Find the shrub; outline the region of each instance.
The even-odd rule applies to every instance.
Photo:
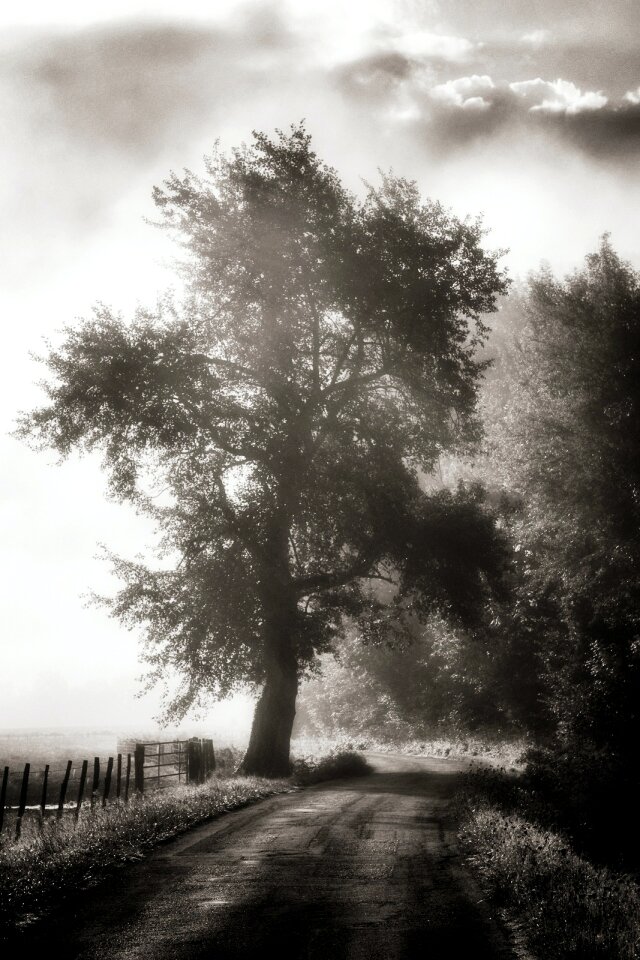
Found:
[[[372,768],[362,755],[352,750],[340,750],[319,760],[309,757],[296,759],[293,763],[293,775],[295,782],[304,786],[328,780],[363,776],[372,772]]]

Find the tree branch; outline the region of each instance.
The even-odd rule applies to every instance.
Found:
[[[385,364],[380,368],[367,374],[352,376],[347,379],[328,386],[323,392],[323,398],[342,390],[348,390],[351,388],[374,382],[376,380],[388,375],[391,371],[390,365]]]
[[[344,585],[355,579],[359,579],[364,577],[373,578],[368,576],[371,566],[377,559],[377,549],[370,548],[368,551],[364,551],[350,566],[340,571],[326,572],[319,573],[293,579],[292,585],[301,595]]]
[[[221,508],[223,515],[236,534],[240,541],[250,554],[255,559],[262,563],[269,560],[258,543],[246,534],[246,526],[229,501],[222,476],[219,473],[214,479],[217,488],[220,496]]]
[[[320,317],[309,283],[305,281],[306,294],[306,298],[312,314],[313,323],[312,334],[312,380],[313,394],[320,394]]]
[[[219,357],[212,357],[205,354],[202,353],[198,354],[190,354],[191,357],[198,359],[215,366],[220,366],[241,374],[249,378],[262,385],[259,373],[253,369]]]
[[[341,373],[345,365],[352,347],[356,341],[358,336],[358,330],[356,329],[346,343],[340,355],[339,356],[330,381],[328,389],[332,388],[336,384]]]
[[[295,563],[298,569],[302,569],[302,565],[299,556],[298,552],[293,536],[289,533],[289,543],[291,547]]]

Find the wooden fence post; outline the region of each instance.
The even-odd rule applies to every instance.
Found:
[[[21,787],[17,820],[16,823],[16,839],[19,839],[21,832],[22,820],[25,810],[27,799],[28,786],[30,770],[30,763],[25,763]]]
[[[131,770],[131,755],[129,752],[127,756],[125,787],[124,802],[128,805],[130,784]]]
[[[40,808],[42,821],[44,821],[47,797],[48,780],[48,776],[50,767],[47,763],[44,770],[42,787]]]
[[[210,739],[205,739],[202,741],[203,749],[203,779],[208,778],[215,770],[216,766],[215,753],[212,740]]]
[[[110,791],[113,766],[113,757],[109,757],[108,759],[103,792],[102,807],[105,808],[106,806]]]
[[[93,811],[97,792],[99,787],[100,769],[100,761],[99,757],[94,757],[93,775],[91,793],[91,808]]]
[[[3,826],[7,789],[9,774],[9,767],[5,765],[3,775],[2,784],[0,790],[0,834]]]
[[[116,777],[116,798],[119,802],[121,794],[122,772],[122,754],[118,752],[117,756]]]
[[[83,800],[88,768],[88,760],[85,759],[82,764],[79,786],[77,802],[75,813],[76,823],[78,820]]]
[[[72,762],[70,759],[67,763],[66,769],[61,786],[57,814],[57,819],[62,816],[68,785],[72,767]]]
[[[187,783],[198,783],[202,782],[202,743],[198,740],[194,738],[187,741]]]
[[[144,770],[145,748],[144,743],[137,743],[135,747],[134,762],[135,787],[138,794],[143,796],[144,790]]]

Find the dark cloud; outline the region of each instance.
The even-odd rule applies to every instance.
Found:
[[[640,105],[623,101],[621,95],[612,101],[601,89],[580,88],[572,79],[541,80],[539,74],[512,74],[507,81],[494,80],[490,71],[460,75],[460,65],[435,63],[389,52],[361,58],[341,67],[334,78],[344,94],[369,107],[387,120],[395,115],[401,118],[406,128],[419,132],[420,140],[432,154],[441,156],[476,141],[487,140],[507,132],[512,136],[525,137],[534,133],[552,134],[555,138],[596,157],[626,160],[638,154]],[[465,66],[487,66],[474,57]]]
[[[611,109],[607,109],[570,116],[545,118],[566,138],[588,153],[606,159],[631,158],[640,159],[640,105],[630,105]]]
[[[139,157],[154,156],[163,144],[186,135],[214,114],[219,103],[242,96],[254,80],[252,61],[256,54],[285,56],[295,43],[278,19],[259,16],[231,31],[163,25],[137,25],[96,29],[50,38],[19,53],[11,64],[5,61],[5,71],[10,71],[17,96],[41,127],[56,128],[70,138],[88,141],[94,149],[104,145]]]
[[[492,95],[490,106],[483,112],[456,108],[442,108],[432,109],[414,121],[425,143],[429,145],[432,152],[441,156],[453,150],[465,149],[474,142],[488,141],[505,134],[526,141],[527,137],[542,134],[553,137],[559,146],[563,142],[596,159],[626,163],[640,157],[640,106],[609,107],[573,114],[558,112],[531,112],[524,110],[516,98],[503,89]]]
[[[553,136],[556,141],[564,142],[595,158],[625,162],[640,157],[640,106],[608,107],[576,113],[538,111],[533,113],[505,90],[499,90],[491,97],[490,106],[483,112],[456,108],[432,110],[420,119],[426,138],[436,153],[442,154],[452,149],[461,149],[476,141],[489,140],[504,133],[526,140],[527,136],[543,133]]]
[[[640,59],[636,35],[626,35],[615,43],[597,35],[578,42],[567,42],[550,34],[547,39],[529,43],[512,39],[491,40],[483,44],[470,67],[488,72],[498,81],[505,82],[539,76],[554,78],[568,77],[580,87],[590,89],[604,89],[612,97],[620,97],[629,89],[640,84]]]
[[[333,71],[333,79],[339,89],[348,96],[374,102],[382,100],[386,101],[396,93],[402,81],[410,80],[414,73],[415,66],[408,57],[394,51],[372,54],[341,65]]]
[[[216,54],[224,48],[223,38],[194,31],[139,30],[132,33],[102,33],[62,39],[34,58],[25,85],[34,100],[46,105],[49,121],[58,125],[68,137],[90,141],[94,147],[110,146],[138,155],[152,154],[173,132],[176,125],[187,128],[199,120],[205,106],[201,83],[196,83],[206,65],[212,68],[213,78],[217,79]]]
[[[525,139],[528,134],[542,133],[551,134],[557,139],[565,142],[596,158],[626,161],[634,157],[640,157],[640,105],[605,105],[597,109],[586,109],[577,111],[533,109],[509,89],[497,88],[489,97],[489,106],[483,113],[460,109],[440,110],[425,120],[433,126],[441,152],[449,146],[462,147],[474,140],[487,139],[506,130]]]
[[[468,109],[452,106],[429,104],[417,125],[422,127],[422,137],[429,146],[432,153],[442,156],[454,150],[463,149],[474,142],[492,139],[508,128],[512,131],[522,131],[523,122],[513,98],[505,91],[496,90],[482,98],[490,105],[483,109]]]
[[[189,162],[189,151],[208,134],[207,147],[213,144],[223,123],[236,115],[247,118],[246,131],[263,125],[261,114],[267,98],[287,84],[301,61],[297,48],[298,38],[282,22],[274,6],[267,17],[267,3],[261,10],[236,20],[224,29],[173,24],[127,23],[74,31],[26,34],[5,50],[0,64],[0,123],[13,134],[0,145],[5,190],[4,223],[20,224],[25,236],[51,236],[50,256],[65,260],[74,244],[99,227],[106,227],[117,203],[143,180],[150,186],[172,166]],[[20,268],[26,277],[36,268],[28,247],[20,254]],[[284,122],[300,118],[298,112]]]

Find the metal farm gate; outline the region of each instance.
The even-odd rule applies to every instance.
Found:
[[[135,744],[134,757],[135,785],[137,792],[143,794],[147,789],[159,788],[165,785],[162,781],[170,777],[174,782],[196,784],[203,783],[213,772],[216,766],[215,755],[212,740],[193,738],[185,741],[173,741],[139,742]]]

